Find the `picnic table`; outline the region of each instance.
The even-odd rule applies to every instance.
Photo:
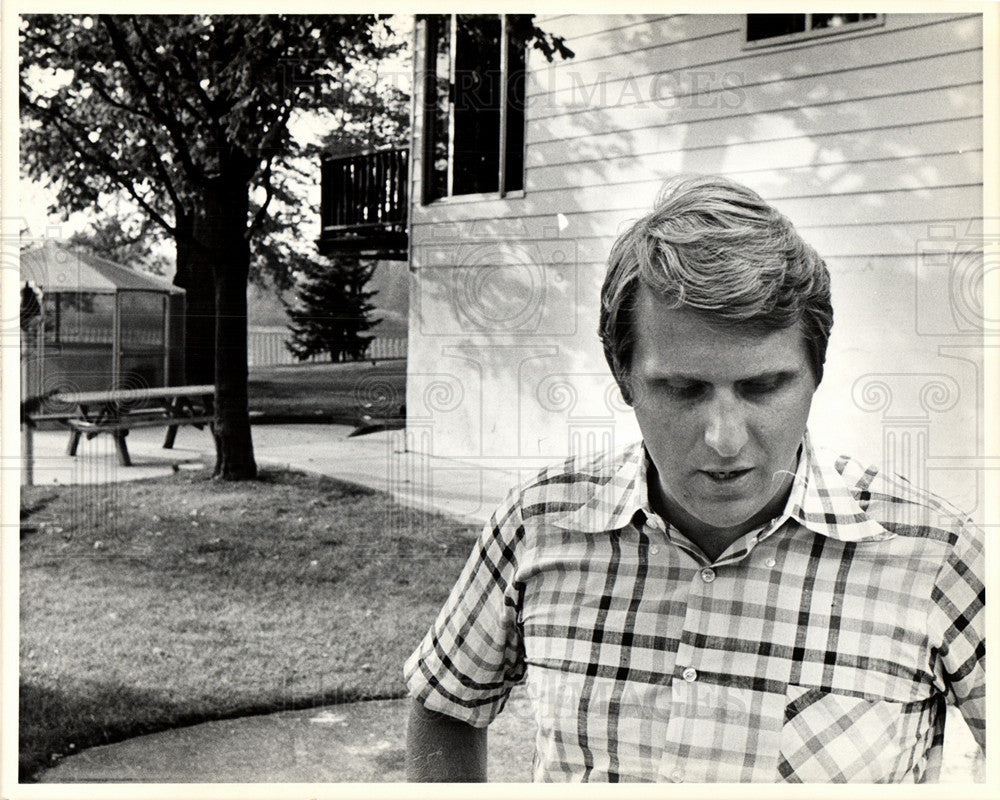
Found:
[[[75,407],[75,411],[66,415],[66,424],[71,428],[67,455],[75,456],[82,434],[91,439],[102,433],[111,434],[115,441],[119,461],[124,467],[132,464],[125,439],[130,429],[144,427],[167,427],[163,448],[173,448],[178,426],[191,425],[201,429],[207,424],[214,433],[214,385],[191,385],[182,386],[85,392],[58,393],[51,398],[56,402]]]

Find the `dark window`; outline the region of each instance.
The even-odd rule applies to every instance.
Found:
[[[806,31],[806,14],[749,14],[747,18],[747,41],[754,41]]]
[[[427,40],[425,124],[425,202],[441,197],[480,193],[502,193],[523,188],[524,154],[525,46],[509,37],[505,15],[432,15],[427,18]]]
[[[827,33],[835,33],[860,23],[873,22],[879,19],[880,14],[872,13],[851,14],[841,13],[830,14],[747,14],[746,38],[748,43],[780,38],[795,38],[799,35],[818,32]]]

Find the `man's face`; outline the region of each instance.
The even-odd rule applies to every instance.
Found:
[[[640,287],[632,320],[637,339],[633,349],[631,378],[634,412],[658,476],[650,481],[651,502],[685,533],[739,536],[781,512],[796,465],[797,449],[803,435],[816,385],[809,365],[801,322],[787,329],[762,334],[715,326],[685,310],[672,309],[645,287]]]

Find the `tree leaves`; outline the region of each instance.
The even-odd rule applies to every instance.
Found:
[[[268,188],[275,180],[276,167],[301,154],[287,128],[291,110],[322,107],[337,76],[346,73],[357,58],[378,55],[379,47],[372,42],[372,30],[381,23],[373,16],[228,15],[223,17],[164,15],[99,16],[24,14],[20,25],[22,149],[25,170],[30,177],[51,179],[58,189],[59,202],[64,213],[90,208],[101,193],[125,192],[168,232],[174,234],[176,213],[193,213],[208,184],[219,174],[222,159],[246,165],[248,187]]]

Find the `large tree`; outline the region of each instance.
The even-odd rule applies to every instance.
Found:
[[[217,413],[217,478],[240,479],[256,476],[247,404],[246,327],[246,288],[250,265],[250,242],[256,228],[266,220],[271,199],[281,188],[275,177],[278,166],[299,154],[288,125],[294,113],[330,102],[352,64],[380,56],[371,34],[380,23],[374,16],[115,16],[25,15],[20,26],[22,137],[23,159],[30,175],[56,177],[60,203],[66,211],[93,208],[101,194],[122,190],[177,242],[177,283],[188,290],[190,339],[196,349],[212,341],[215,375],[199,374],[197,354],[192,358],[193,380],[215,379]]]

